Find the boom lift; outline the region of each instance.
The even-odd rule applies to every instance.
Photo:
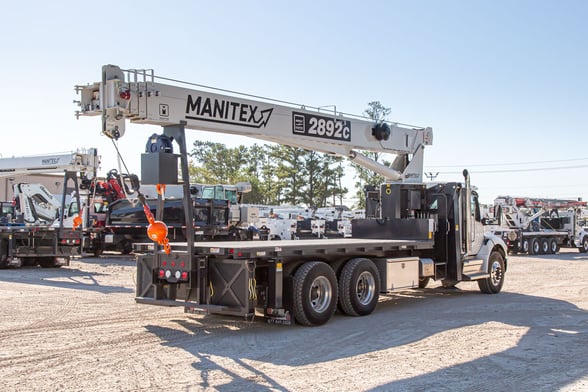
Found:
[[[75,152],[22,157],[0,158],[0,177],[9,177],[34,174],[57,173],[64,173],[63,190],[61,203],[41,184],[14,183],[14,192],[16,199],[14,215],[10,220],[5,219],[0,222],[0,267],[39,264],[43,267],[59,266],[59,259],[65,259],[68,263],[71,256],[79,254],[83,234],[80,229],[65,226],[67,189],[69,182],[73,182],[78,205],[80,205],[79,193],[78,173],[82,173],[91,178],[95,177],[99,164],[99,158],[95,148]]]
[[[101,82],[75,88],[81,95],[77,116],[100,115],[102,119],[102,133],[117,140],[124,134],[125,122],[163,126],[163,134],[151,138],[142,157],[142,182],[150,184],[172,184],[177,182],[178,155],[173,153],[172,140],[179,144],[186,222],[192,222],[192,210],[189,206],[189,180],[185,128],[249,136],[263,140],[344,156],[383,175],[389,181],[367,195],[373,208],[366,215],[375,218],[353,220],[353,238],[288,241],[253,241],[195,242],[190,234],[186,243],[170,243],[161,239],[162,230],[151,237],[158,244],[137,258],[137,302],[156,305],[183,306],[186,312],[206,312],[250,317],[260,311],[269,322],[290,324],[293,320],[304,325],[319,325],[327,322],[339,306],[344,313],[354,316],[368,315],[376,308],[380,293],[425,286],[431,278],[442,282],[444,287],[451,287],[461,281],[477,281],[482,293],[497,293],[502,289],[506,267],[506,247],[500,238],[484,232],[477,195],[470,187],[468,172],[464,171],[464,183],[422,184],[423,147],[432,143],[432,128],[414,127],[321,111],[250,96],[245,97],[183,87],[159,82],[153,71],[123,70],[116,66],[103,66]],[[396,153],[395,170],[381,165],[360,154],[359,150]],[[153,227],[161,228],[161,221],[152,220]]]

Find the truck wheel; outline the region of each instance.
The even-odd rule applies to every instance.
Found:
[[[555,238],[551,238],[549,241],[549,252],[550,254],[554,254],[558,253],[560,249],[559,244],[558,244],[556,239]]]
[[[588,236],[585,236],[582,240],[581,246],[579,247],[579,251],[582,253],[587,253],[588,251]]]
[[[479,288],[482,293],[491,294],[495,294],[500,292],[502,288],[504,281],[504,274],[505,270],[504,267],[505,263],[502,254],[496,251],[492,251],[489,258],[488,265],[488,272],[490,275],[489,277],[484,279],[478,280],[478,284]]]
[[[418,288],[419,287],[421,289],[426,288],[430,280],[430,277],[422,277],[424,278],[419,278]]]
[[[303,264],[295,273],[293,279],[294,296],[293,311],[296,321],[300,324],[308,326],[322,325],[330,319],[336,310],[337,304],[337,281],[335,273],[329,265],[323,262],[314,261]]]
[[[133,250],[133,245],[131,241],[124,241],[122,245],[122,249],[121,252],[123,255],[127,255],[131,253]]]
[[[527,252],[531,255],[536,255],[540,254],[541,247],[540,240],[536,238],[534,238],[530,240],[529,252]]]
[[[363,316],[372,313],[376,306],[379,298],[380,286],[380,281],[379,272],[373,261],[365,258],[356,258],[348,261],[343,268],[339,280],[339,304],[342,311],[346,314],[352,316]]]
[[[38,257],[37,260],[39,264],[42,268],[59,268],[61,265],[57,262],[57,258],[53,257]]]
[[[528,239],[523,239],[522,242],[522,253],[529,253],[530,247],[530,243]]]
[[[22,257],[21,260],[22,266],[36,266],[38,262],[36,257]]]
[[[541,242],[541,254],[549,254],[550,252],[550,247],[549,240],[547,239],[542,239]]]
[[[443,288],[448,289],[455,289],[458,282],[459,281],[453,280],[442,280],[441,283]]]

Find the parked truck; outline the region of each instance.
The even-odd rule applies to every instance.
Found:
[[[75,217],[67,215],[68,185],[79,195],[79,175],[83,173],[94,177],[100,161],[95,148],[68,153],[48,154],[35,156],[0,158],[0,177],[13,177],[37,173],[63,173],[63,190],[60,201],[41,184],[14,183],[15,198],[12,209],[8,209],[0,221],[0,267],[14,267],[39,265],[43,267],[57,267],[69,263],[70,257],[81,254],[82,229],[65,225],[66,219]]]
[[[240,183],[235,185],[217,184],[190,184],[190,193],[195,241],[211,240],[215,241],[232,239],[237,240],[255,239],[255,232],[249,228],[247,223],[254,208],[241,208],[241,199],[244,193],[249,192],[251,188],[249,183]],[[142,201],[135,196],[120,198],[108,204],[105,213],[105,219],[101,236],[96,239],[94,246],[95,254],[99,254],[105,251],[116,251],[126,254],[132,253],[134,244],[150,242],[146,230],[149,223],[144,213]],[[156,216],[161,208],[165,217],[169,236],[174,241],[186,241],[186,224],[184,217],[183,191],[178,185],[164,193],[160,199],[154,186],[146,185],[137,187],[137,191],[143,192],[145,202]]]
[[[509,252],[513,254],[524,253],[532,255],[558,253],[561,247],[575,248],[584,253],[588,252],[588,229],[585,225],[586,202],[578,199],[566,199],[498,196],[494,201],[495,216],[497,225],[493,230],[494,234],[501,236],[507,245]]]
[[[142,181],[157,184],[177,183],[178,158],[186,196],[189,185],[185,128],[242,135],[279,143],[344,156],[383,175],[388,180],[369,195],[374,210],[366,213],[370,218],[353,220],[352,238],[287,241],[194,242],[191,235],[185,243],[168,243],[158,238],[153,250],[137,257],[136,302],[145,304],[183,307],[186,312],[201,312],[250,317],[258,313],[272,323],[320,325],[329,321],[337,309],[350,316],[364,316],[374,312],[381,293],[425,287],[430,279],[440,281],[444,287],[452,287],[463,281],[476,281],[481,292],[493,294],[501,292],[507,268],[506,246],[500,237],[484,231],[477,194],[471,187],[468,173],[464,170],[464,181],[434,184],[422,182],[423,149],[432,143],[432,128],[411,126],[334,113],[327,113],[305,106],[292,106],[279,102],[255,99],[251,96],[232,95],[161,83],[153,71],[123,70],[115,65],[103,66],[100,82],[76,87],[81,96],[78,115],[99,115],[102,119],[102,133],[115,139],[124,136],[125,122],[163,126],[163,134],[179,146],[179,154],[150,147],[142,157]],[[375,151],[398,154],[393,169],[368,159],[360,150]],[[192,209],[185,208],[187,222],[191,222]],[[157,222],[157,229],[162,227],[163,217]],[[189,206],[189,198],[184,196],[184,204]]]

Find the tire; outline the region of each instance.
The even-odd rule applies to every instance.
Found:
[[[541,249],[541,245],[540,240],[536,238],[532,238],[529,242],[529,249],[528,254],[532,255],[536,255],[540,254]]]
[[[458,282],[459,281],[451,280],[442,280],[441,283],[443,288],[447,289],[451,289],[455,288],[455,287]]]
[[[57,262],[57,258],[53,257],[38,257],[37,260],[39,264],[42,268],[58,268],[62,266]]]
[[[430,277],[422,277],[424,278],[419,278],[418,288],[422,289],[426,288],[430,280]]]
[[[541,239],[541,251],[540,249],[541,254],[549,254],[550,252],[550,248],[549,239]]]
[[[293,311],[295,319],[300,325],[313,326],[321,325],[329,321],[335,312],[337,307],[338,298],[337,281],[334,270],[327,263],[315,261],[303,264],[296,272],[293,277],[294,298]]]
[[[559,252],[560,248],[560,247],[555,238],[551,238],[549,241],[549,253],[551,254],[555,254]]]
[[[122,247],[121,252],[123,255],[127,255],[133,252],[133,245],[131,241],[125,241],[122,243]]]
[[[582,242],[579,248],[579,252],[583,253],[587,253],[588,251],[588,236],[585,236],[582,240]]]
[[[530,250],[530,242],[528,239],[524,239],[522,240],[521,253],[526,253],[528,254]]]
[[[380,278],[378,269],[370,259],[362,258],[356,258],[348,261],[344,266],[341,272],[339,280],[338,293],[340,309],[346,314],[352,316],[363,316],[372,313],[378,303],[380,288]]]
[[[500,292],[504,283],[505,265],[504,258],[501,253],[496,251],[492,251],[489,258],[488,265],[488,272],[490,275],[489,277],[484,279],[478,280],[478,284],[479,288],[482,293],[491,294],[496,294]]]
[[[37,258],[33,257],[22,257],[21,260],[22,266],[30,267],[31,266],[36,266],[38,263]]]

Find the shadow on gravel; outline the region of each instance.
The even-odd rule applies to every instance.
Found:
[[[379,386],[371,391],[453,391],[457,390],[480,391],[530,390],[537,391],[554,391],[588,376],[588,357],[583,353],[588,344],[588,312],[568,302],[549,298],[504,292],[495,297],[474,292],[455,292],[450,300],[454,309],[430,313],[434,320],[420,320],[429,324],[429,335],[457,328],[483,324],[491,322],[501,324],[527,328],[527,331],[514,347],[459,364],[444,367],[441,360],[433,365],[439,370],[415,377],[398,377],[404,379]],[[413,328],[413,338],[408,335],[397,343],[407,344],[427,337],[418,325]],[[408,320],[402,320],[400,328],[405,331],[410,328]],[[410,312],[407,308],[401,317]],[[492,348],[492,340],[486,345]],[[433,299],[431,303],[437,303],[437,299]],[[396,320],[402,319],[396,314]]]
[[[108,273],[94,272],[89,272],[73,267],[51,268],[29,267],[23,267],[18,269],[8,269],[0,270],[0,281],[11,283],[57,287],[55,288],[82,290],[93,291],[106,294],[111,293],[132,293],[135,291],[127,287],[120,286],[104,285],[100,284],[99,277],[108,275]]]
[[[136,262],[135,257],[132,255],[108,254],[104,254],[97,257],[93,257],[87,256],[74,260],[79,263],[92,265],[111,266],[129,266],[136,267]]]
[[[215,316],[199,319],[176,320],[177,329],[148,325],[147,330],[160,338],[165,346],[179,347],[193,355],[196,360],[192,366],[202,374],[201,388],[208,388],[208,372],[215,370],[231,377],[231,384],[214,387],[218,390],[286,390],[268,374],[249,366],[243,359],[292,367],[291,377],[304,377],[304,370],[297,371],[298,366],[321,364],[328,373],[329,362],[416,343],[437,334],[465,327],[493,323],[499,329],[501,324],[523,327],[528,330],[515,347],[456,365],[444,366],[441,358],[430,366],[438,370],[416,377],[400,374],[390,376],[399,380],[377,387],[372,391],[447,391],[464,390],[497,391],[514,390],[553,391],[588,376],[588,358],[584,351],[588,344],[588,312],[566,301],[506,292],[496,295],[486,295],[473,290],[448,290],[433,288],[384,297],[372,315],[356,318],[337,314],[328,324],[319,327],[283,326],[266,325],[261,319],[252,323]],[[234,362],[253,376],[244,378],[223,366],[216,356]],[[390,370],[399,369],[392,364],[404,359],[390,354]],[[443,347],[434,347],[438,351],[443,352]],[[492,347],[493,341],[488,341],[487,346]]]
[[[182,348],[194,356],[196,360],[192,365],[201,375],[201,380],[198,385],[203,390],[213,389],[220,391],[289,391],[284,387],[270,375],[253,367],[245,362],[247,347],[243,347],[243,338],[248,336],[248,330],[252,330],[254,336],[262,338],[264,334],[279,333],[281,331],[269,328],[263,319],[248,321],[234,319],[228,319],[222,316],[212,315],[198,321],[193,319],[173,320],[179,325],[179,329],[148,325],[145,329],[162,339],[162,345]],[[246,377],[241,376],[236,372],[218,363],[213,357],[219,355],[230,358],[231,362],[239,368],[239,373],[247,372],[251,374]],[[210,372],[221,373],[230,378],[230,382],[221,386],[209,384],[209,376]],[[205,346],[220,344],[219,351],[202,347],[203,340],[207,341]],[[232,352],[225,352],[229,346]]]

